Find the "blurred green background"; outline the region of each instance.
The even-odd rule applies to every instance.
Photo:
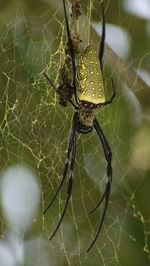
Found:
[[[140,266],[150,265],[150,164],[150,39],[150,18],[147,13],[149,2],[144,0],[141,9],[138,1],[128,1],[124,0],[104,1],[105,6],[107,45],[105,51],[105,78],[108,86],[105,94],[111,95],[110,76],[113,77],[117,92],[117,96],[113,104],[97,112],[97,117],[100,122],[111,147],[113,155],[113,179],[111,197],[104,225],[101,233],[96,244],[88,254],[86,251],[97,231],[100,219],[101,207],[94,215],[89,215],[89,211],[96,205],[104,188],[106,172],[106,165],[100,143],[94,131],[89,135],[78,135],[73,193],[71,201],[61,227],[51,242],[47,240],[57,225],[66,195],[66,182],[59,196],[49,211],[43,216],[43,211],[54,194],[59,184],[64,165],[71,125],[71,119],[74,112],[73,108],[69,105],[65,108],[58,104],[58,98],[43,76],[43,71],[47,72],[56,83],[57,73],[63,59],[63,37],[65,33],[63,10],[61,0],[32,1],[26,0],[0,1],[0,129],[1,211],[0,230],[1,234],[0,253],[0,266],[8,265],[39,265],[43,266],[52,265],[73,265]],[[79,26],[84,48],[89,43],[94,43],[98,48],[99,40],[97,30],[101,18],[99,0],[81,0],[81,18]],[[39,189],[36,200],[33,186],[30,182],[18,185],[17,173],[21,181],[27,169],[33,173],[35,182]],[[8,183],[4,183],[8,173],[10,178]],[[9,203],[12,208],[11,214],[14,219],[10,217]],[[33,200],[37,205],[32,209]],[[19,218],[20,228],[15,217]],[[28,223],[24,222],[28,215]]]

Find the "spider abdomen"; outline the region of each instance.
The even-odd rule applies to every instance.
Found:
[[[79,61],[78,80],[78,87],[79,85],[78,92],[78,97],[80,102],[84,102],[95,104],[97,104],[105,102],[105,98],[102,74],[98,58],[96,49],[94,45],[89,45],[84,51]]]

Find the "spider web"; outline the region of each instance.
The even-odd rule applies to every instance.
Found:
[[[43,217],[42,213],[57,189],[60,182],[65,161],[68,142],[71,126],[71,121],[74,111],[70,104],[65,108],[58,104],[58,98],[53,89],[49,86],[42,73],[46,71],[56,84],[59,69],[64,59],[64,50],[65,28],[61,1],[50,1],[35,2],[29,1],[17,1],[1,3],[0,36],[0,80],[1,86],[0,95],[1,101],[0,126],[0,137],[1,195],[1,232],[0,253],[0,265],[86,265],[112,265],[149,265],[149,245],[150,225],[149,194],[150,188],[149,175],[150,165],[149,161],[150,153],[149,114],[145,103],[145,109],[139,109],[137,101],[131,92],[121,81],[120,74],[106,64],[105,78],[108,85],[107,95],[111,89],[109,77],[113,75],[117,92],[117,98],[112,105],[98,111],[97,116],[110,144],[113,154],[113,181],[110,201],[102,231],[95,245],[89,253],[85,253],[97,231],[100,220],[101,208],[92,215],[88,214],[96,205],[104,189],[106,176],[106,164],[100,143],[94,131],[90,134],[84,135],[78,135],[73,190],[71,201],[61,227],[51,242],[47,241],[55,228],[66,199],[67,181],[63,186],[60,195],[49,210]],[[106,6],[106,13],[108,22],[125,28],[135,38],[134,42],[138,44],[136,48],[132,49],[127,69],[132,66],[139,69],[148,69],[148,46],[138,43],[137,33],[140,29],[135,25],[140,22],[129,14],[123,15],[122,1],[116,1],[115,6],[109,1]],[[90,29],[91,21],[96,23],[100,22],[99,1],[92,1],[82,2],[82,11],[87,19],[84,26],[85,32],[82,36],[83,43],[95,43],[94,34]],[[116,20],[111,9],[116,13]],[[141,32],[146,35],[142,27]]]

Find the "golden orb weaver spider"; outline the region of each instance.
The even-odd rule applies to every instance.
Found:
[[[103,60],[105,37],[105,18],[104,11],[103,0],[101,0],[102,20],[102,33],[101,40],[99,48],[99,52],[98,59],[96,53],[96,49],[94,45],[90,45],[84,50],[83,54],[80,58],[78,68],[78,70],[76,66],[76,58],[72,40],[67,16],[66,5],[66,0],[62,0],[63,2],[64,14],[66,26],[68,45],[70,52],[72,62],[74,95],[76,103],[75,105],[71,98],[67,98],[62,92],[57,90],[57,89],[45,72],[44,75],[50,84],[56,92],[68,102],[72,104],[75,109],[77,110],[74,114],[72,122],[72,127],[68,147],[67,155],[61,182],[53,198],[48,206],[44,212],[45,214],[56,198],[67,176],[68,169],[70,161],[70,174],[68,182],[67,192],[67,196],[64,208],[59,221],[53,234],[51,235],[50,240],[53,238],[60,226],[65,214],[70,198],[72,194],[72,190],[74,175],[74,165],[76,153],[76,138],[77,132],[85,134],[90,133],[94,127],[97,134],[102,145],[103,150],[107,164],[107,180],[104,192],[100,200],[94,209],[90,213],[94,213],[104,200],[105,202],[104,207],[98,230],[96,235],[93,241],[87,250],[87,253],[95,243],[101,230],[104,220],[108,204],[111,189],[112,175],[112,168],[111,164],[112,158],[112,154],[111,149],[105,136],[94,114],[94,110],[112,103],[112,102],[115,97],[115,89],[114,84],[111,78],[113,93],[110,100],[105,100],[104,88],[102,76],[103,66]]]

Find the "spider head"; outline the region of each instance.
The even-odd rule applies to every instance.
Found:
[[[95,117],[94,114],[94,110],[89,108],[81,107],[79,111],[79,120],[82,125],[83,126],[89,128],[93,127],[93,121]]]

